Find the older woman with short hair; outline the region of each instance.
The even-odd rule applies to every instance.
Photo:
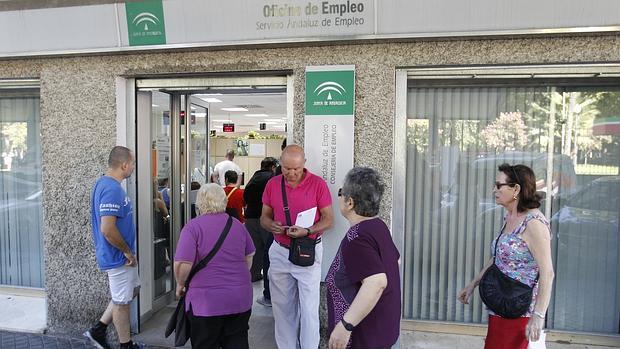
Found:
[[[378,173],[373,169],[362,167],[355,167],[347,173],[343,186],[338,192],[340,212],[350,222],[350,228],[341,242],[340,247],[326,277],[328,308],[328,329],[331,334],[329,341],[329,349],[360,348],[376,349],[389,348],[396,342],[399,335],[401,300],[399,271],[398,267],[399,253],[393,242],[387,225],[378,217],[381,199],[384,191],[384,184]]]
[[[193,266],[205,257],[215,245],[227,222],[229,217],[225,212],[227,201],[223,188],[216,184],[206,184],[198,191],[196,204],[200,215],[188,222],[182,230],[175,255],[174,271],[177,283],[177,296],[181,297],[187,291],[185,301],[190,320],[192,346],[198,348],[230,348],[239,349],[248,348],[248,323],[250,316],[253,297],[249,271],[255,249],[249,233],[239,221],[234,219],[228,235],[217,252],[207,265],[192,278],[188,290],[184,289],[185,282]]]

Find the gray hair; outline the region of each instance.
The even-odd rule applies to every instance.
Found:
[[[196,202],[196,206],[201,214],[220,213],[225,212],[227,204],[227,198],[225,193],[222,187],[217,184],[213,183],[209,183],[202,186],[197,194]]]
[[[377,215],[379,211],[381,199],[385,189],[384,183],[378,172],[371,168],[365,167],[354,167],[346,175],[342,189],[342,195],[346,198],[352,198],[354,203],[354,210],[358,215],[366,217],[372,217]]]

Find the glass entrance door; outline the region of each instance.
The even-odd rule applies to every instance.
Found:
[[[136,80],[135,109],[136,148],[136,216],[138,232],[138,253],[141,288],[139,302],[139,324],[146,326],[137,330],[148,332],[154,328],[147,322],[152,318],[155,323],[159,323],[169,310],[167,306],[174,304],[176,285],[173,268],[174,252],[182,229],[189,220],[197,215],[196,200],[199,187],[211,181],[212,169],[217,162],[222,161],[227,149],[235,149],[238,153],[235,159],[248,177],[260,167],[260,161],[266,156],[279,157],[282,140],[287,134],[287,120],[292,120],[292,103],[288,103],[291,92],[286,89],[288,85],[292,86],[292,77],[237,77],[173,79],[150,79]],[[236,125],[232,132],[223,129],[223,123]]]
[[[147,318],[162,308],[174,301],[175,282],[172,267],[174,249],[182,228],[189,220],[197,215],[195,205],[198,189],[209,179],[208,146],[208,106],[203,101],[184,93],[157,91],[137,91],[137,128],[138,198],[139,255],[142,286],[140,302],[140,315]]]

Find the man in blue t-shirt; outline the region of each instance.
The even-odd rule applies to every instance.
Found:
[[[91,200],[91,221],[93,229],[93,237],[96,257],[99,268],[107,273],[112,300],[99,321],[94,326],[83,334],[93,342],[97,348],[104,349],[111,348],[106,338],[107,325],[113,322],[117,332],[121,349],[130,348],[142,348],[142,346],[132,341],[130,335],[130,318],[129,304],[139,291],[139,281],[136,255],[136,233],[133,218],[133,211],[130,199],[121,185],[122,181],[132,175],[135,167],[135,157],[127,147],[116,146],[111,150],[108,160],[108,168],[105,174],[96,183],[93,189]]]

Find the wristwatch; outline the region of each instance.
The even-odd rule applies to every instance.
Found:
[[[341,321],[341,322],[346,330],[350,332],[354,330],[355,328],[355,326],[345,321],[344,318]]]
[[[308,235],[312,234],[312,230],[309,228],[305,228],[307,232],[307,236]]]

